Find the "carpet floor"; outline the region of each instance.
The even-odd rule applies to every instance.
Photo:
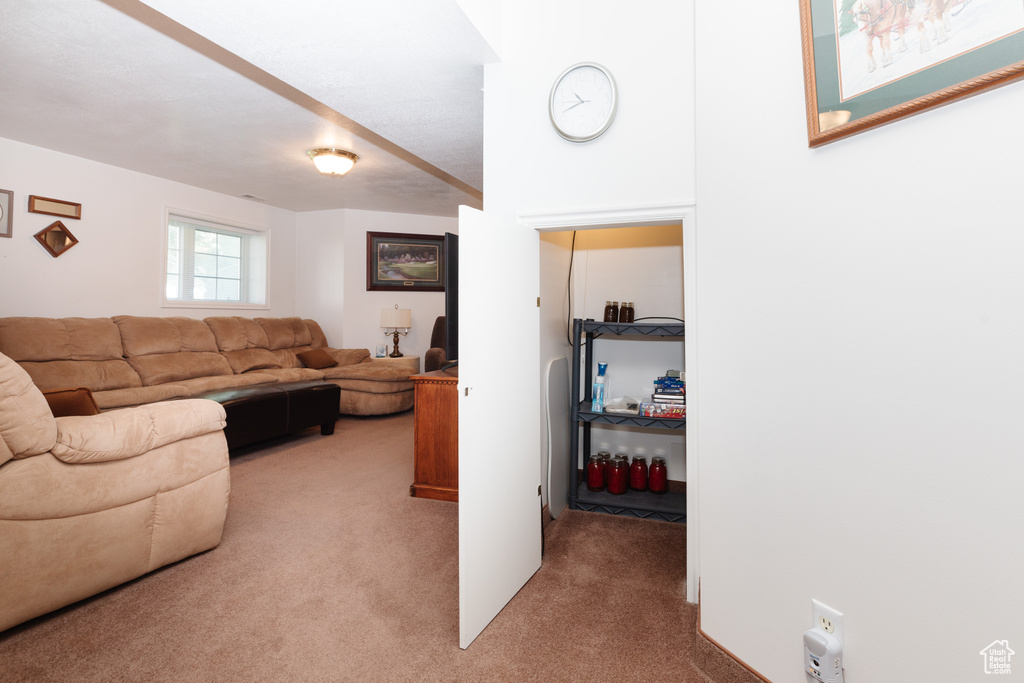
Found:
[[[458,647],[458,504],[411,498],[413,414],[409,412],[389,417],[339,420],[334,436],[321,437],[316,429],[244,451],[231,459],[232,490],[225,533],[219,547],[0,634],[0,681],[219,681],[711,681],[693,667],[696,607],[685,602],[685,525],[568,511],[546,527],[543,567],[465,652]]]

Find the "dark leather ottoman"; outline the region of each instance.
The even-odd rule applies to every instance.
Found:
[[[339,414],[340,387],[330,382],[316,381],[303,381],[249,386],[208,392],[192,397],[209,399],[222,403],[227,414],[225,432],[229,450],[234,449],[264,440],[296,432],[320,424],[322,436],[333,434]]]

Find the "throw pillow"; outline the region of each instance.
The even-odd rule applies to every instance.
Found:
[[[296,354],[297,358],[303,362],[308,368],[317,369],[322,369],[336,366],[338,363],[325,349],[318,348]]]
[[[43,393],[54,417],[75,416],[91,416],[101,413],[89,388],[72,388],[52,390]]]

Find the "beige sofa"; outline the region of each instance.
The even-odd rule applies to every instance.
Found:
[[[0,631],[90,596],[219,544],[224,525],[229,495],[228,451],[223,430],[224,408],[214,401],[195,399],[162,402],[89,416],[54,418],[46,400],[27,373],[6,355],[0,357]],[[113,359],[96,360],[96,380],[115,383],[98,368],[114,368]]]
[[[212,317],[201,320],[183,317],[116,316],[111,318],[58,318],[18,317],[0,318],[0,351],[19,363],[43,392],[76,386],[90,389],[100,410],[104,410],[196,396],[206,392],[270,383],[310,380],[335,382],[341,389],[339,410],[346,415],[382,415],[410,409],[413,404],[413,387],[408,369],[396,364],[372,362],[368,349],[332,349],[317,322],[296,317],[276,318]],[[327,367],[310,367],[302,360],[307,351],[323,350],[334,365]]]

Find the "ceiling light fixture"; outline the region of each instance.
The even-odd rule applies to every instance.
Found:
[[[321,174],[343,176],[351,170],[358,159],[357,155],[353,152],[332,148],[319,148],[306,151]]]

